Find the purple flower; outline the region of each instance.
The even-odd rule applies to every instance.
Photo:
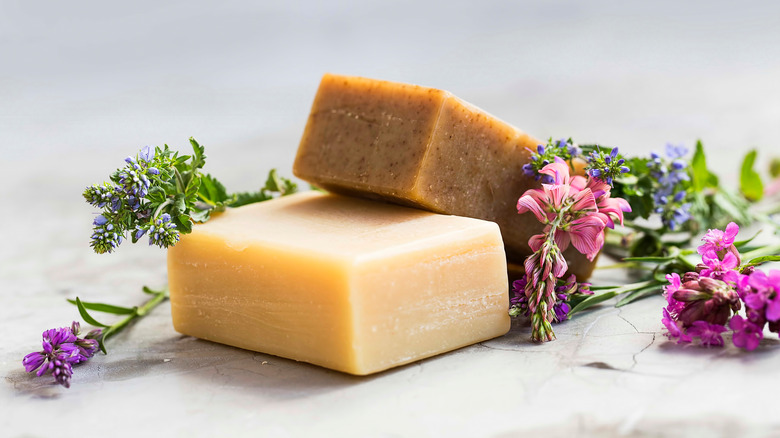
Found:
[[[690,336],[700,338],[702,345],[708,346],[724,346],[724,341],[721,335],[726,329],[723,325],[715,324],[710,324],[704,321],[695,321],[687,331]]]
[[[147,145],[142,148],[139,152],[138,156],[139,160],[142,160],[148,163],[149,162],[153,159],[155,155],[155,151],[151,146]]]
[[[84,338],[78,338],[80,324],[74,321],[70,327],[57,328],[44,331],[42,335],[42,351],[30,353],[23,358],[22,363],[28,373],[38,370],[36,374],[40,376],[49,373],[54,377],[56,382],[68,388],[72,374],[72,365],[86,361],[96,353],[99,347],[97,339],[101,335],[101,330],[93,330]]]
[[[692,339],[691,336],[687,335],[684,330],[681,326],[679,322],[674,319],[670,314],[667,309],[664,308],[662,322],[667,329],[667,333],[664,334],[670,339],[677,339],[677,344],[684,343],[690,343]]]
[[[757,324],[743,318],[739,315],[735,315],[729,322],[729,326],[733,331],[733,342],[735,346],[751,351],[757,348],[763,336],[762,328]]]
[[[562,322],[566,320],[568,316],[568,313],[571,309],[569,305],[564,301],[558,300],[553,307],[556,322]]]
[[[166,248],[175,245],[180,239],[179,233],[175,224],[171,221],[171,217],[168,213],[164,213],[152,221],[148,228],[149,236],[149,245],[156,245],[162,248]]]
[[[684,157],[688,153],[688,149],[682,145],[674,145],[670,143],[667,143],[666,148],[666,153],[667,157],[674,160],[675,159]]]
[[[709,251],[719,252],[727,249],[732,246],[738,233],[739,229],[738,225],[734,222],[730,222],[724,231],[716,229],[710,229],[702,239],[705,243],[698,247],[698,253],[702,255]]]

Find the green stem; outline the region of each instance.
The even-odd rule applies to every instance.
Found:
[[[171,199],[166,199],[165,201],[158,206],[154,213],[152,217],[152,219],[156,218],[165,206],[169,205],[172,203]]]
[[[103,345],[108,338],[120,332],[136,319],[143,317],[160,304],[169,298],[168,289],[167,284],[162,290],[153,293],[153,297],[142,305],[134,309],[134,312],[128,315],[123,319],[104,330],[100,342],[101,348],[105,353],[104,345]]]
[[[645,266],[640,263],[632,262],[624,262],[620,263],[616,263],[608,265],[598,266],[594,269],[600,270],[613,269],[620,269],[624,268],[631,269],[635,269],[652,270],[653,268]]]

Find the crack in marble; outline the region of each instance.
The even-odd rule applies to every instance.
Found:
[[[637,356],[645,351],[649,348],[655,343],[656,339],[656,334],[654,333],[653,332],[651,341],[643,348],[638,352],[633,354],[632,357],[633,364],[632,365],[627,371],[633,371],[634,369],[638,364]]]

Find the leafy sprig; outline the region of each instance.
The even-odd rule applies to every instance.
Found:
[[[274,168],[270,171],[265,185],[259,191],[229,194],[223,184],[214,177],[201,171],[206,162],[205,148],[191,137],[192,155],[181,155],[167,146],[152,148],[146,145],[137,155],[125,158],[125,166],[111,174],[110,181],[88,187],[83,194],[87,202],[102,210],[93,222],[92,247],[97,253],[111,253],[129,236],[134,244],[148,234],[149,244],[165,248],[175,245],[180,235],[190,233],[194,223],[206,222],[213,212],[223,211],[227,207],[237,207],[297,192],[297,184],[279,175]]]

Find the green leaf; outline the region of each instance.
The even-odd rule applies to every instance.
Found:
[[[202,168],[205,164],[206,157],[205,152],[205,147],[200,145],[192,136],[189,140],[192,146],[194,153],[191,165],[192,170],[197,170]]]
[[[780,261],[780,256],[776,255],[769,255],[771,256],[767,256],[757,257],[752,259],[746,264],[742,267],[757,266],[767,262],[771,262]]]
[[[707,167],[706,158],[701,140],[697,141],[695,152],[691,162],[691,166],[693,171],[692,185],[695,192],[700,192],[707,187],[718,187],[718,180],[717,176],[710,172]]]
[[[627,257],[623,258],[624,261],[628,261],[649,262],[658,263],[667,262],[675,259],[676,255],[674,256],[660,256],[656,257],[654,256],[632,257]]]
[[[82,301],[81,303],[85,309],[107,313],[114,314],[122,315],[131,314],[135,312],[135,308],[131,308],[119,306],[112,305],[103,303],[85,302]],[[67,299],[70,304],[78,305],[76,300]]]
[[[738,249],[742,249],[749,243],[755,239],[763,230],[760,230],[757,232],[751,237],[747,239],[739,241],[736,241],[732,244]]]
[[[759,174],[753,168],[757,154],[757,150],[750,150],[745,156],[742,163],[740,175],[740,189],[743,195],[749,200],[754,202],[760,200],[763,196],[764,187]]]
[[[257,192],[248,192],[238,193],[234,194],[235,200],[229,203],[229,207],[238,207],[258,202],[268,201],[273,197],[264,190],[261,190]]]
[[[180,214],[178,217],[179,225],[178,223],[180,233],[184,234],[188,234],[192,232],[192,221],[189,215],[185,214]]]
[[[205,209],[201,210],[199,209],[195,209],[190,212],[190,216],[193,221],[198,223],[202,223],[207,222],[210,218],[211,209]]]
[[[231,199],[229,195],[228,195],[225,187],[221,182],[209,174],[201,177],[201,185],[198,194],[203,201],[211,205],[216,205],[219,203],[223,203]]]
[[[577,313],[616,296],[620,293],[616,291],[610,291],[598,295],[594,295],[585,299],[578,304],[569,312],[568,316],[569,320],[573,314]]]
[[[111,326],[100,323],[94,319],[88,312],[84,305],[77,296],[75,302],[75,303],[81,316],[85,322],[93,326],[106,328]]]
[[[653,295],[655,295],[661,292],[659,285],[654,285],[645,288],[636,290],[627,294],[626,296],[621,299],[616,303],[615,307],[621,307],[634,301]]]

